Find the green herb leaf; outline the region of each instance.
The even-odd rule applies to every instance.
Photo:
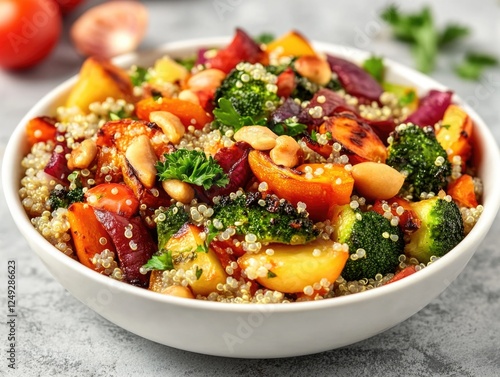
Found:
[[[484,66],[475,64],[465,61],[455,67],[455,73],[460,77],[464,79],[473,80],[479,80],[484,69]]]
[[[399,104],[402,106],[405,106],[410,104],[416,99],[416,95],[414,91],[412,90],[403,95],[399,100]]]
[[[199,280],[203,272],[203,269],[202,269],[197,266],[196,269],[195,275],[196,275],[197,280]]]
[[[150,75],[148,70],[145,68],[137,66],[134,66],[131,71],[130,76],[131,81],[134,86],[140,86],[145,82],[146,82],[150,79]]]
[[[403,14],[399,10],[395,5],[391,5],[384,10],[381,14],[381,18],[391,26],[394,36],[398,39],[412,45],[412,52],[418,69],[423,72],[428,73],[434,69],[438,48],[447,45],[469,35],[469,29],[460,25],[454,24],[448,24],[442,32],[439,32],[435,26],[431,11],[428,7],[424,7],[421,11],[413,13]]]
[[[462,63],[455,67],[455,71],[457,75],[465,79],[474,80],[478,80],[482,74],[484,69],[493,66],[498,65],[498,60],[493,56],[487,54],[477,53],[468,53]]]
[[[254,38],[254,41],[259,44],[268,44],[275,40],[275,36],[271,33],[265,32],[261,34]]]
[[[245,126],[256,125],[265,125],[266,119],[258,119],[256,120],[251,117],[247,116],[241,116],[236,110],[230,100],[224,98],[220,98],[218,102],[218,108],[214,109],[213,113],[215,117],[215,121],[225,126],[228,126],[236,132],[241,128]]]
[[[170,154],[165,154],[165,161],[157,163],[156,168],[158,172],[159,179],[162,181],[169,179],[177,179],[184,182],[200,186],[207,190],[213,186],[224,187],[229,183],[229,177],[224,172],[222,168],[212,156],[207,157],[204,152],[184,149],[180,149]]]
[[[382,83],[384,79],[385,68],[384,65],[382,57],[372,56],[363,62],[363,69],[367,72],[380,83]]]
[[[110,112],[109,115],[110,120],[117,120],[124,119],[129,117],[129,115],[123,108],[116,112]]]
[[[174,269],[172,257],[172,252],[167,250],[163,250],[162,254],[158,255],[154,255],[143,267],[145,269],[149,271],[156,270],[164,271],[165,270],[170,270]]]
[[[441,33],[439,37],[439,46],[444,46],[449,44],[469,35],[471,31],[466,27],[461,25],[455,24],[447,24],[445,28]]]
[[[273,278],[277,277],[277,274],[273,273],[275,272],[269,271],[268,270],[267,277],[268,278]]]
[[[483,53],[472,52],[468,52],[466,56],[466,60],[471,63],[474,64],[485,66],[494,66],[498,65],[498,59],[495,57],[491,55]]]
[[[317,136],[318,132],[317,132],[313,130],[311,132],[310,138],[311,136],[311,140],[315,141],[316,142],[318,141]]]
[[[287,135],[293,137],[297,136],[303,133],[307,130],[307,125],[294,121],[291,117],[283,122],[277,124],[272,127],[272,131],[278,135]]]

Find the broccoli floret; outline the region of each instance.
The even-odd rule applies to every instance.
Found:
[[[410,235],[410,241],[405,248],[405,252],[408,256],[416,258],[419,262],[424,263],[429,262],[431,256],[441,257],[452,249],[465,237],[462,217],[459,208],[452,200],[442,199],[438,197],[433,198],[420,201],[412,204],[412,208],[421,220],[421,225],[419,229]]]
[[[169,240],[173,235],[177,233],[184,224],[189,221],[189,216],[182,206],[180,207],[174,204],[172,205],[166,210],[158,215],[156,219],[157,226],[158,240],[158,248],[159,250],[163,249]]]
[[[389,145],[388,150],[388,156],[386,163],[406,175],[405,183],[402,188],[402,195],[409,196],[415,201],[420,199],[422,193],[437,193],[447,186],[447,180],[451,174],[451,166],[446,152],[437,140],[435,136],[434,129],[430,127],[421,128],[412,124],[403,125],[397,126],[392,136],[392,140]]]
[[[338,242],[345,243],[349,246],[350,257],[347,261],[341,276],[348,281],[359,280],[365,278],[374,278],[378,273],[383,275],[395,271],[399,263],[399,256],[403,253],[404,245],[403,233],[398,226],[392,226],[389,220],[383,216],[373,211],[362,212],[358,209],[354,210],[348,205],[338,208],[334,218],[335,237]]]
[[[48,203],[52,211],[53,211],[59,208],[68,208],[72,203],[79,202],[83,201],[84,196],[83,187],[79,186],[69,190],[61,185],[57,185],[51,192],[49,196]]]
[[[244,194],[240,192],[235,196],[222,196],[214,207],[214,213],[209,228],[209,233],[218,233],[230,228],[234,230],[237,235],[247,235],[252,234],[256,236],[256,241],[266,243],[279,243],[295,245],[304,244],[315,239],[319,234],[305,212],[299,212],[292,204],[273,195],[269,195],[263,198],[260,192]]]
[[[215,101],[217,105],[220,98],[226,98],[231,102],[237,112],[242,116],[248,116],[256,119],[264,117],[278,105],[280,100],[277,94],[276,82],[277,78],[274,74],[267,72],[265,68],[259,64],[240,63],[237,67],[229,73],[215,93]]]

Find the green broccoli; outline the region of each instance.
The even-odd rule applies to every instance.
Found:
[[[410,197],[415,201],[420,200],[422,192],[428,193],[432,192],[436,194],[447,186],[447,180],[451,174],[451,166],[446,152],[437,140],[433,128],[429,127],[422,128],[412,124],[402,124],[396,128],[392,134],[392,138],[388,148],[388,156],[386,163],[402,173],[406,176],[405,182],[402,188],[402,194]]]
[[[265,68],[259,64],[240,63],[236,68],[229,73],[215,93],[215,103],[218,105],[220,99],[223,98],[229,99],[236,111],[243,117],[247,116],[256,119],[266,117],[279,103],[280,99],[277,94],[277,88],[276,84],[277,78],[274,74],[267,72]]]
[[[215,205],[212,220],[209,226],[209,235],[225,231],[227,229],[234,229],[235,234],[242,235],[254,234],[256,242],[289,244],[293,245],[304,244],[315,239],[319,235],[313,223],[307,216],[306,211],[300,212],[290,203],[273,195],[269,195],[263,198],[260,192],[246,193],[239,192],[235,195],[221,197]]]
[[[421,225],[419,229],[410,235],[410,241],[405,247],[405,252],[408,256],[416,258],[420,263],[426,263],[430,261],[431,256],[441,257],[452,249],[465,237],[462,217],[459,208],[452,200],[447,197],[443,199],[438,197],[433,198],[420,201],[412,204],[412,207],[421,221]]]
[[[157,228],[158,238],[158,249],[160,250],[164,249],[166,244],[173,235],[177,233],[184,224],[189,221],[189,216],[182,206],[180,207],[174,204],[167,209],[156,217]]]
[[[59,208],[68,208],[72,203],[79,202],[83,202],[84,195],[83,188],[80,186],[71,189],[58,185],[51,191],[49,195],[48,204],[52,211],[53,211]]]
[[[359,280],[365,278],[374,278],[378,273],[383,275],[395,271],[399,263],[399,256],[403,253],[404,245],[403,233],[398,226],[392,226],[389,220],[383,216],[373,211],[362,212],[358,209],[354,210],[348,204],[338,208],[334,218],[335,240],[341,243],[346,243],[349,247],[350,256],[345,265],[342,275],[345,280],[350,281]]]

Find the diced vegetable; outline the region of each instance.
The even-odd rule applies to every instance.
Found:
[[[422,127],[427,126],[433,126],[442,119],[446,110],[451,103],[453,93],[449,91],[444,92],[436,90],[431,90],[425,97],[421,99],[418,109],[413,112],[405,121],[418,125]]]
[[[73,203],[68,209],[67,217],[70,225],[70,229],[75,247],[78,260],[84,265],[101,273],[105,269],[96,267],[92,260],[96,254],[100,254],[107,249],[111,252],[116,252],[114,245],[106,230],[96,217],[91,206],[83,203]]]
[[[105,183],[96,186],[86,191],[85,195],[88,204],[95,208],[110,211],[129,218],[137,213],[139,206],[139,202],[130,188],[122,184],[110,183]]]
[[[212,116],[205,111],[200,105],[180,99],[172,98],[161,98],[157,100],[153,98],[147,98],[136,104],[136,111],[138,118],[148,122],[149,120],[150,113],[156,111],[166,111],[171,113],[178,117],[186,128],[193,125],[196,129],[201,129],[208,123],[212,121]]]
[[[330,211],[334,205],[340,205],[349,203],[353,187],[354,181],[350,173],[342,166],[336,165],[326,166],[323,164],[307,164],[300,166],[296,169],[291,169],[282,167],[275,165],[265,153],[258,151],[251,151],[249,155],[249,161],[250,167],[259,181],[266,182],[270,191],[275,193],[279,197],[287,200],[296,205],[300,202],[305,203],[308,212],[313,220],[320,221],[327,219]],[[306,177],[306,169],[311,171],[311,177]],[[322,173],[315,176],[313,175],[319,168]]]
[[[383,90],[379,83],[369,74],[356,64],[341,58],[327,55],[327,60],[333,72],[337,74],[342,85],[346,92],[354,96],[371,101],[378,101],[381,94],[382,94]]]
[[[115,246],[121,268],[123,271],[125,279],[128,283],[141,287],[147,287],[149,283],[149,274],[142,274],[140,269],[151,257],[157,250],[157,246],[147,229],[142,222],[141,218],[135,217],[128,219],[112,212],[102,210],[94,209],[94,212],[97,218],[106,230]]]
[[[448,157],[451,162],[455,156],[461,156],[463,168],[470,157],[472,147],[470,142],[473,129],[473,124],[471,119],[463,109],[457,105],[451,104],[445,111],[440,127],[436,135],[437,140],[448,153]]]
[[[270,255],[264,251],[255,254],[247,253],[238,259],[238,263],[247,275],[255,274],[256,280],[266,288],[288,293],[294,293],[303,292],[308,287],[312,288],[314,284],[323,282],[327,286],[336,280],[340,275],[349,256],[348,252],[339,244],[329,241],[316,241],[309,244],[291,247],[287,245],[270,244],[266,249],[272,249],[274,253]],[[259,266],[269,266],[268,272],[262,275],[257,271]]]
[[[195,295],[207,295],[217,290],[217,285],[225,283],[227,275],[223,268],[214,251],[209,248],[206,252],[202,250],[204,246],[204,241],[201,237],[202,229],[190,224],[185,226],[167,242],[166,249],[172,253],[172,258],[177,269],[183,269],[186,271],[194,268],[195,270],[200,271],[197,278],[190,286]]]
[[[477,207],[478,203],[476,195],[473,177],[467,174],[465,174],[449,185],[447,193],[457,202],[461,205],[466,207],[473,208]]]
[[[349,112],[342,112],[329,117],[319,128],[319,133],[325,133],[330,132],[333,140],[341,144],[347,154],[350,158],[351,163],[364,162],[362,161],[385,162],[387,155],[386,147],[370,126],[366,123],[360,120],[353,114]]]
[[[126,71],[103,59],[92,57],[86,60],[81,69],[77,83],[72,89],[66,101],[66,107],[78,106],[84,112],[88,112],[89,105],[94,102],[100,102],[104,101],[109,97],[118,99],[133,100],[131,81]]]
[[[44,116],[31,119],[28,123],[26,130],[28,142],[30,146],[31,146],[38,142],[46,142],[50,140],[55,140],[57,134],[57,130],[55,126],[56,120],[53,118]]]
[[[315,51],[308,40],[297,31],[292,31],[275,40],[267,45],[266,51],[271,54],[275,54],[278,56],[293,56],[316,55]]]

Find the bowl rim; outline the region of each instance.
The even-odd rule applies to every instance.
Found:
[[[144,299],[198,310],[219,311],[238,313],[248,313],[267,310],[271,308],[273,312],[298,312],[322,309],[333,309],[339,306],[354,304],[360,301],[375,300],[379,297],[405,290],[405,287],[426,279],[428,275],[437,274],[453,262],[453,255],[478,246],[493,223],[500,206],[500,195],[489,195],[483,202],[484,210],[477,223],[468,235],[447,255],[418,272],[399,281],[360,293],[314,301],[296,302],[285,305],[281,304],[260,304],[254,303],[246,305],[180,298],[161,294],[120,282],[91,270],[72,258],[59,251],[33,227],[23,207],[18,195],[20,170],[20,162],[25,154],[21,154],[23,150],[24,128],[29,119],[42,115],[76,82],[77,74],[57,86],[41,98],[25,115],[13,131],[4,153],[2,166],[3,176],[2,183],[8,207],[12,217],[18,228],[26,239],[38,243],[39,249],[32,248],[37,254],[43,252],[62,263],[67,270],[80,274],[107,288],[123,293],[139,296]],[[183,55],[178,51],[196,52],[198,48],[223,46],[229,42],[231,37],[210,37],[165,43],[155,48],[140,52],[127,54],[113,59],[113,63],[123,66],[129,66],[139,59],[150,56],[158,57],[162,54]],[[389,71],[394,71],[399,76],[407,77],[419,90],[433,88],[442,90],[449,89],[430,77],[392,60],[384,57],[384,62]],[[458,96],[454,95],[454,103],[460,104],[474,121],[475,127],[480,129],[481,142],[486,148],[488,157],[500,162],[500,153],[494,138],[489,129],[480,116]],[[314,47],[318,52],[331,53],[358,62],[369,56],[370,52],[331,43],[312,41]]]

